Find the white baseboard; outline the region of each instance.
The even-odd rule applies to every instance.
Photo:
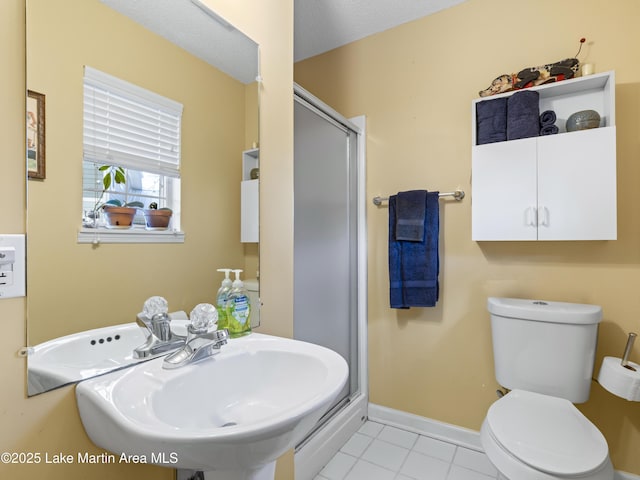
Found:
[[[480,433],[476,431],[405,412],[370,403],[368,408],[369,416],[369,420],[396,427],[426,436],[479,451],[483,451],[480,441]],[[616,470],[614,480],[640,480],[640,476]]]
[[[294,457],[296,480],[312,480],[340,449],[362,425],[367,418],[367,410],[368,404],[367,399],[363,394],[352,399],[350,403],[330,420],[302,446],[296,450]]]
[[[417,415],[370,403],[369,406],[369,419],[384,424],[394,426],[423,435],[479,451],[483,451],[480,441],[480,436],[479,432]]]

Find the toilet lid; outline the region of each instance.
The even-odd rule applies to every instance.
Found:
[[[605,438],[597,428],[568,400],[520,390],[514,390],[491,405],[487,417],[487,422],[496,440],[509,452],[521,461],[538,470],[553,474],[576,475],[590,472],[598,468],[608,458],[608,448]]]

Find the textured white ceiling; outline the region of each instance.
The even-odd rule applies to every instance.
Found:
[[[104,4],[129,17],[159,35],[165,38],[245,84],[255,81],[258,74],[258,45],[242,33],[223,21],[217,21],[204,13],[196,4],[202,4],[198,1],[182,0],[101,0]]]
[[[365,37],[394,27],[464,2],[465,0],[294,0],[294,60],[298,61],[330,50]]]

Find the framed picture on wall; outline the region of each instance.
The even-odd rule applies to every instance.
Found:
[[[45,179],[45,95],[34,91],[28,90],[27,101],[26,121],[27,143],[27,173],[29,179]]]

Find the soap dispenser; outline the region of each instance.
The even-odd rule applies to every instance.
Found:
[[[251,307],[248,294],[240,277],[241,269],[232,270],[235,274],[235,280],[233,281],[232,288],[228,295],[226,302],[226,312],[227,328],[231,337],[238,337],[251,333],[250,314]]]
[[[232,288],[232,282],[229,276],[232,269],[225,268],[216,270],[219,272],[225,272],[225,277],[222,282],[220,287],[217,292],[216,303],[216,307],[218,315],[218,328],[223,329],[228,328],[228,323],[226,313],[226,302],[229,294]]]

